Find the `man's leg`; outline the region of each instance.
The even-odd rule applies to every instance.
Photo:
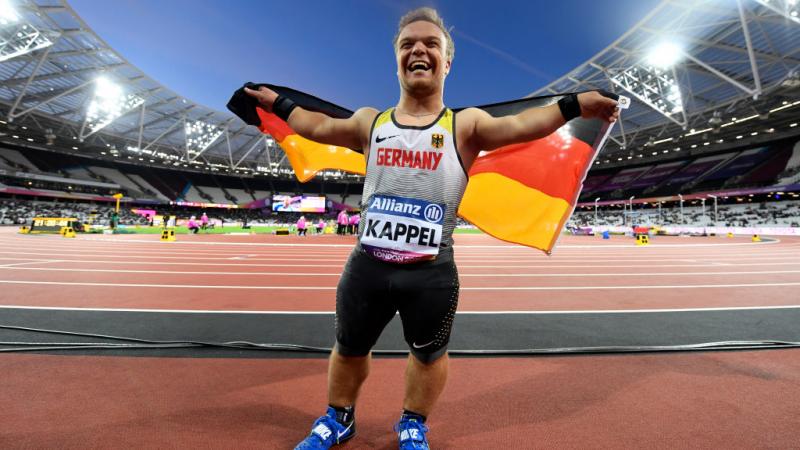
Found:
[[[406,369],[405,394],[403,408],[407,411],[414,412],[423,416],[429,415],[445,386],[448,374],[449,360],[447,354],[427,364],[422,362],[410,353]]]
[[[336,407],[347,407],[355,405],[361,386],[368,376],[370,364],[370,355],[364,356],[343,356],[334,348],[329,359],[328,380],[328,396],[330,405]]]

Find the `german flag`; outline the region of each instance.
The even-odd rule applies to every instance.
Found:
[[[469,181],[458,214],[485,232],[499,239],[532,247],[550,253],[565,223],[574,209],[584,178],[610,130],[610,126],[602,120],[577,118],[547,137],[529,142],[507,146],[480,155],[474,162],[469,172]],[[239,88],[226,106],[247,123],[258,127],[262,132],[272,135],[285,151],[298,179],[303,183],[309,180],[322,170],[341,170],[364,175],[366,168],[363,154],[346,148],[322,144],[301,137],[284,121],[260,108],[256,100]],[[353,112],[291,88],[265,84],[259,85],[248,83],[247,87],[255,89],[263,85],[290,99],[305,109],[320,112],[335,118],[348,118]],[[529,108],[546,106],[558,100],[562,95],[529,98],[477,107],[495,117],[516,114]]]

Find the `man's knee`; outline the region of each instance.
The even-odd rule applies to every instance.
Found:
[[[431,353],[424,353],[414,349],[412,345],[410,352],[416,360],[424,365],[430,365],[438,361],[447,354],[447,347],[445,346]]]
[[[336,356],[340,356],[346,359],[357,358],[364,358],[369,356],[371,348],[357,348],[344,345],[337,341],[335,345],[333,354]]]

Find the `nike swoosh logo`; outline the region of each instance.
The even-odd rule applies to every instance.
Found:
[[[415,344],[417,343],[412,343],[412,346],[417,349],[419,349],[425,347],[434,343],[436,341],[434,340],[422,345]]]
[[[353,421],[344,431],[340,432],[337,432],[337,441],[342,437],[347,434],[347,433],[353,425],[354,423]]]
[[[397,135],[392,135],[394,136],[383,137],[379,137],[381,136],[376,137],[376,143],[379,143],[385,140],[391,138],[399,136]]]

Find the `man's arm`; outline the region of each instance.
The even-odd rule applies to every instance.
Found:
[[[496,118],[484,111],[476,108],[471,108],[463,111],[459,121],[465,128],[465,135],[461,142],[466,144],[465,149],[472,153],[476,153],[482,150],[490,151],[507,145],[529,141],[547,136],[555,131],[566,123],[558,104],[553,104],[546,107],[528,109],[515,115]],[[588,118],[598,118],[611,123],[618,119],[617,101],[603,96],[595,91],[578,94],[577,96],[581,111],[581,117]]]
[[[359,108],[350,118],[344,119],[332,118],[322,113],[305,110],[298,106],[292,110],[286,121],[293,130],[303,137],[320,143],[339,146],[357,150],[365,150],[369,139],[369,130],[374,119],[379,112],[373,108]],[[257,99],[262,107],[269,112],[273,112],[273,105],[278,97],[277,93],[266,87],[262,87],[257,91],[245,87],[245,92]]]

